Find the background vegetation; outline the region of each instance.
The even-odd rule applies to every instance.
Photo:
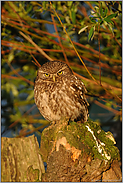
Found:
[[[33,91],[37,68],[48,60],[57,60],[65,62],[73,69],[74,73],[82,79],[88,91],[87,98],[90,105],[89,109],[90,115],[89,119],[99,123],[103,126],[105,130],[110,130],[113,132],[118,144],[121,137],[121,97],[122,89],[121,91],[122,47],[122,2],[118,1],[102,1],[97,2],[81,1],[77,2],[69,1],[61,1],[53,2],[45,1],[41,2],[37,1],[2,1],[1,21],[2,27],[1,39],[2,67],[1,71],[2,107],[2,136],[18,136],[16,137],[26,136],[36,132],[39,138],[43,129],[50,123],[44,119],[39,112],[34,102],[34,93]]]

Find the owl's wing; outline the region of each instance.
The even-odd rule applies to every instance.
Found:
[[[88,108],[89,104],[86,99],[85,95],[87,92],[87,91],[84,84],[78,77],[74,76],[70,78],[72,79],[71,80],[70,84],[71,83],[70,87],[71,91],[73,94],[77,103],[78,102],[80,103],[82,107],[82,112],[83,110],[82,114],[82,118],[81,118],[80,118],[82,122],[82,120],[83,118],[83,121],[87,121],[88,115],[89,117]]]
[[[87,92],[87,91],[84,84],[79,78],[74,75],[73,76],[71,79],[72,83],[71,81],[70,89],[71,89],[73,93],[76,98],[76,101],[77,99],[79,103],[80,101],[80,103],[85,105],[85,107],[86,109],[88,105],[89,107],[89,104],[86,99],[85,95]]]
[[[70,87],[72,91],[73,89],[74,94],[78,96],[77,97],[81,98],[82,99],[86,98],[85,97],[85,93],[87,93],[87,91],[84,84],[79,78],[74,75],[73,76],[71,79],[71,86]]]

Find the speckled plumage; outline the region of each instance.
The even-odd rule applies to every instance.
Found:
[[[43,117],[49,121],[58,121],[63,118],[67,118],[72,121],[79,121],[83,122],[87,121],[88,115],[88,108],[87,110],[88,103],[85,97],[86,89],[82,81],[72,73],[72,71],[67,64],[57,61],[52,61],[44,64],[39,68],[35,82],[34,89],[34,94],[35,102],[40,112],[43,116]]]

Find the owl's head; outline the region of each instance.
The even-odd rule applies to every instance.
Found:
[[[54,82],[59,80],[60,79],[64,77],[66,77],[73,74],[72,71],[68,65],[62,62],[58,61],[49,61],[51,62],[47,62],[40,67],[37,74],[37,77],[46,81],[50,81]]]

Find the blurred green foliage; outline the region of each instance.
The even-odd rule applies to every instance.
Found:
[[[97,99],[101,107],[103,101],[103,107],[110,111],[116,117],[121,117],[121,97],[122,55],[122,1],[76,1],[54,1],[51,3],[48,1],[2,1],[1,21],[2,29],[1,35],[2,61],[1,63],[2,67],[1,83],[2,97],[2,124],[5,128],[4,133],[9,129],[13,129],[16,133],[14,135],[24,136],[35,132],[40,134],[41,130],[48,124],[41,116],[34,103],[34,95],[33,91],[34,85],[34,80],[36,77],[36,70],[39,68],[31,61],[35,58],[38,62],[41,65],[47,61],[47,58],[43,56],[39,50],[20,34],[20,31],[26,35],[30,36],[31,40],[38,45],[40,49],[44,51],[51,59],[62,61],[68,63],[75,73],[76,72],[85,84],[88,91],[88,95],[87,97],[90,104],[90,109]],[[84,62],[88,70],[97,82],[97,84],[89,74],[78,58],[66,34],[63,30],[63,28],[55,14],[53,7],[54,7],[63,24],[77,51]],[[97,115],[97,121],[98,119],[98,113]]]

